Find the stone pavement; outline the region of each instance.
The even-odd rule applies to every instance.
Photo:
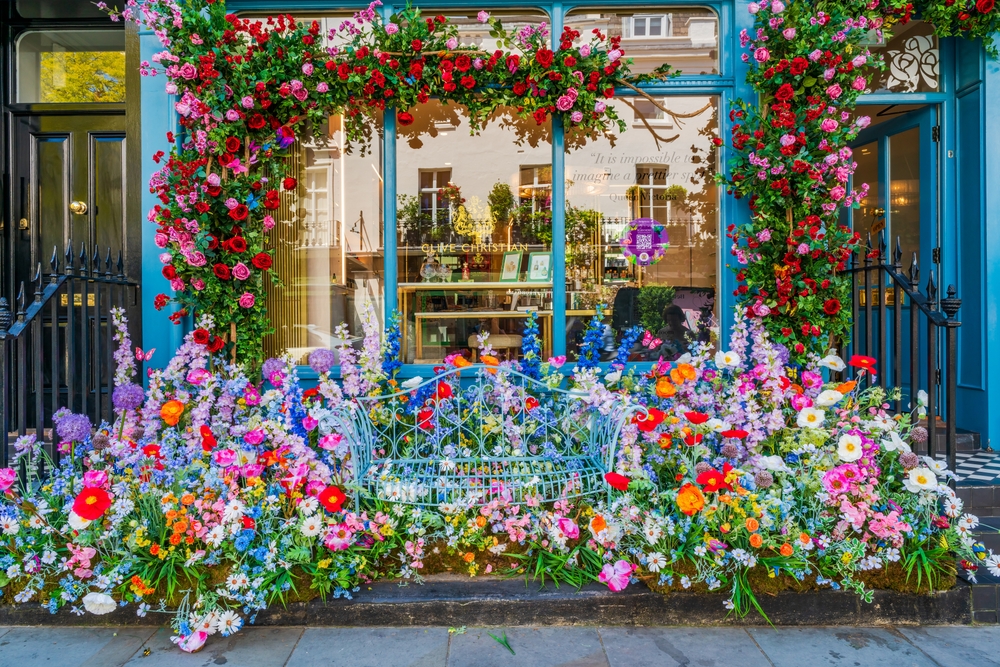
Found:
[[[170,632],[160,627],[45,627],[0,627],[0,667],[32,667],[38,665],[58,667],[138,665],[142,667],[226,666],[231,667],[494,667],[703,667],[739,665],[743,667],[814,667],[844,665],[854,667],[956,667],[1000,665],[1000,628],[987,626],[726,628],[688,627],[563,627],[464,628],[454,632],[438,627],[370,628],[271,627],[247,628],[231,637],[212,636],[202,651],[194,655],[182,654],[169,641]],[[502,637],[505,631],[513,655],[489,635]]]

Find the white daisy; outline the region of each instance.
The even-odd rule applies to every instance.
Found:
[[[299,509],[300,513],[306,516],[313,514],[317,511],[319,504],[316,498],[310,496],[303,499],[299,505]]]
[[[984,561],[986,566],[992,575],[996,577],[1000,577],[1000,555],[992,554]]]
[[[317,535],[321,532],[323,525],[322,521],[314,516],[310,516],[305,519],[302,524],[300,530],[303,536],[309,537],[313,537]]]
[[[225,538],[225,530],[223,526],[218,525],[214,527],[205,535],[204,540],[206,544],[214,548],[219,546]]]
[[[651,545],[656,544],[662,536],[662,529],[653,521],[648,520],[644,523],[643,532],[647,541]]]
[[[45,526],[44,520],[40,516],[36,515],[32,515],[29,519],[29,526],[33,529],[39,530]]]
[[[959,520],[958,525],[963,528],[967,530],[973,530],[977,528],[979,524],[979,519],[974,515],[968,514],[964,514]]]
[[[240,589],[238,576],[236,575],[230,575],[226,580],[226,584],[229,589],[235,591]]]
[[[662,568],[666,567],[667,563],[665,556],[659,552],[652,552],[646,555],[647,563],[647,568],[652,572],[659,572]]]
[[[15,520],[11,518],[5,518],[0,521],[0,530],[5,535],[17,535],[20,529],[19,523]]]
[[[228,636],[238,631],[242,625],[242,619],[235,611],[229,610],[221,615],[218,621],[218,628],[223,636]]]
[[[233,500],[226,505],[223,516],[223,521],[227,523],[240,520],[244,514],[245,506],[239,500]]]
[[[947,516],[951,518],[956,518],[960,516],[963,510],[963,503],[958,497],[944,501],[944,511]]]

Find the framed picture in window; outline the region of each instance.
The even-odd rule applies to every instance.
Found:
[[[552,259],[551,252],[531,252],[529,256],[527,282],[548,282],[552,280]]]
[[[520,270],[523,253],[522,251],[509,251],[504,253],[499,282],[519,282]]]

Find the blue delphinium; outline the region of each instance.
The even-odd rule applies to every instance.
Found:
[[[400,356],[400,346],[401,332],[399,314],[395,311],[389,319],[387,329],[385,335],[385,347],[383,356],[382,369],[385,375],[390,379],[394,378],[401,367]]]
[[[526,319],[523,331],[521,352],[522,350],[521,373],[533,379],[540,379],[541,355],[541,347],[539,337],[539,330],[536,311],[531,311]]]
[[[597,311],[590,321],[584,334],[583,342],[580,349],[580,353],[577,365],[582,369],[598,368],[600,361],[600,352],[604,342],[603,337],[603,308],[598,306]]]
[[[643,327],[639,326],[634,326],[626,331],[617,350],[615,359],[612,365],[618,368],[624,368],[628,360],[632,349],[637,341],[644,331]]]

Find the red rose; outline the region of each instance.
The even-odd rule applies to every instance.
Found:
[[[625,476],[615,472],[610,472],[605,474],[604,478],[609,485],[618,490],[624,492],[628,490],[630,480]]]
[[[245,220],[249,214],[249,210],[246,205],[240,204],[233,209],[229,211],[229,216],[233,219],[239,221]]]
[[[470,76],[463,76],[460,81],[460,82],[465,88],[469,89],[473,88],[476,84],[474,77]]]
[[[555,56],[551,50],[543,48],[538,50],[535,55],[536,62],[544,68],[549,68],[552,64]]]
[[[254,256],[252,260],[253,266],[261,270],[267,270],[271,268],[273,260],[269,254],[262,252]]]
[[[265,195],[263,203],[265,208],[274,210],[280,207],[280,196],[277,190],[269,190]]]
[[[219,242],[216,236],[213,235],[209,233],[206,237],[208,241],[208,250],[215,250],[219,246]]]
[[[208,344],[207,348],[210,353],[215,353],[223,349],[225,345],[225,341],[220,337],[212,336]]]
[[[837,299],[828,299],[824,304],[823,308],[824,312],[828,315],[836,315],[841,309],[841,302]]]
[[[774,97],[781,102],[786,102],[796,95],[793,88],[789,83],[785,83],[776,91]]]
[[[228,266],[222,263],[218,263],[213,266],[213,272],[215,276],[221,280],[229,280],[231,277],[231,272]]]
[[[576,58],[570,55],[564,59],[564,64],[568,67],[572,67],[577,63]]]
[[[285,190],[292,190],[296,187],[297,183],[296,179],[292,177],[287,177],[282,181],[282,185]]]
[[[211,196],[216,197],[220,195],[222,191],[221,186],[208,186],[207,193]]]
[[[472,65],[472,61],[468,55],[463,53],[457,56],[455,60],[455,67],[461,72],[465,72],[469,70]]]
[[[987,14],[994,10],[995,4],[995,0],[977,0],[976,5],[975,5],[978,12],[982,14]]]
[[[401,126],[407,126],[411,125],[414,121],[414,117],[408,112],[402,112],[397,115],[397,120]]]
[[[527,89],[526,83],[518,81],[513,86],[513,90],[514,94],[519,96],[524,94]]]
[[[172,265],[165,265],[162,270],[162,275],[168,280],[172,280],[176,279],[177,275],[175,267]]]
[[[346,499],[344,492],[335,486],[328,486],[320,493],[317,499],[322,506],[329,512],[333,513],[341,511],[342,506]]]
[[[247,250],[247,246],[246,242],[244,238],[237,235],[228,241],[228,245],[230,252],[237,253],[237,254],[245,252]]]
[[[422,48],[422,41],[419,39],[414,39],[411,43],[411,48],[415,51],[420,51]]]
[[[255,130],[263,128],[266,124],[264,116],[258,113],[254,113],[248,121],[248,125],[251,129],[255,129]]]
[[[202,345],[208,345],[210,338],[210,333],[206,329],[202,328],[198,328],[192,333],[192,337],[195,343]]]
[[[240,149],[241,143],[240,139],[236,137],[228,137],[225,143],[226,151],[230,153],[234,153]]]

